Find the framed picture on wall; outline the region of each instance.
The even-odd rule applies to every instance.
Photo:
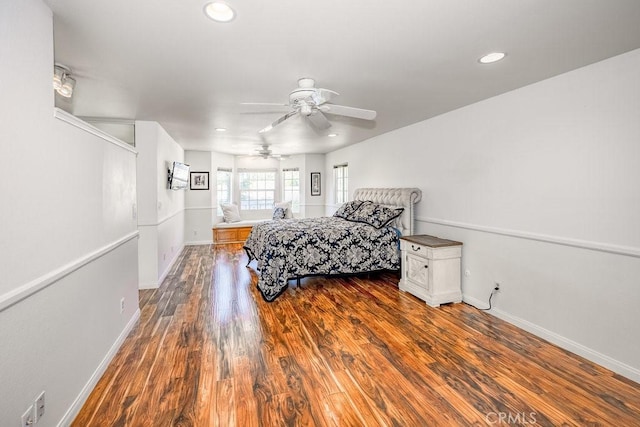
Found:
[[[190,190],[209,190],[209,172],[190,172]]]
[[[321,194],[321,176],[320,172],[312,172],[311,175],[311,196],[320,196]]]

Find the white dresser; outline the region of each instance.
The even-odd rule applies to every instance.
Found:
[[[437,307],[442,304],[462,301],[461,283],[460,276],[462,243],[426,235],[402,236],[401,241],[402,260],[401,267],[402,277],[399,284],[400,289],[410,293],[423,300],[432,307]]]

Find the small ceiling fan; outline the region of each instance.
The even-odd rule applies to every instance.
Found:
[[[288,155],[274,154],[267,144],[263,144],[259,149],[258,148],[256,154],[252,156],[255,157],[260,157],[264,159],[274,158],[275,159],[284,159],[289,157]]]
[[[242,103],[247,105],[288,106],[291,110],[269,125],[259,131],[259,133],[265,133],[292,117],[298,114],[307,118],[314,127],[320,130],[324,130],[330,127],[331,124],[324,113],[350,117],[367,120],[374,120],[376,116],[376,111],[332,104],[331,98],[340,94],[332,90],[315,87],[315,80],[311,78],[302,78],[298,80],[298,87],[289,94],[289,104],[261,103]]]

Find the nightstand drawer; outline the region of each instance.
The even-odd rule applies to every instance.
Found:
[[[401,250],[408,254],[410,254],[421,257],[427,258],[429,249],[428,247],[415,243],[403,240],[401,240]]]
[[[432,247],[401,239],[401,252],[430,259],[440,259],[459,258],[461,257],[462,247],[461,245],[441,247]]]

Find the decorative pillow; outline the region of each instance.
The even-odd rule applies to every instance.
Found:
[[[285,202],[275,203],[273,208],[281,208],[285,209],[285,217],[286,219],[293,218],[292,211],[292,203],[291,201],[287,201]],[[275,214],[275,210],[274,210],[274,214]]]
[[[273,218],[271,219],[276,220],[285,219],[286,217],[286,215],[287,209],[280,207],[275,207],[273,213]]]
[[[223,213],[223,221],[229,223],[237,222],[241,221],[241,219],[237,205],[233,204],[221,204],[221,208]]]
[[[391,208],[371,202],[363,204],[346,219],[350,221],[357,222],[366,223],[378,229],[387,225],[402,214],[404,208]]]
[[[400,215],[388,223],[386,225],[397,229],[400,233],[403,228],[402,220],[401,219],[401,215]]]
[[[349,219],[349,217],[361,207],[365,202],[360,200],[350,201],[345,203],[340,206],[333,216],[338,217],[345,219]],[[372,203],[367,201],[366,203]]]

